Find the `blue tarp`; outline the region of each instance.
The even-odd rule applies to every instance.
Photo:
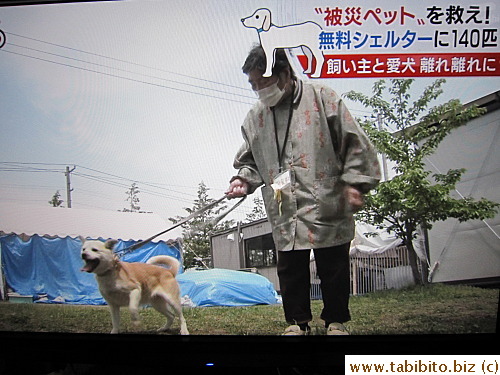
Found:
[[[247,272],[222,269],[208,269],[210,270],[193,271],[189,271],[182,274],[177,277],[181,288],[181,296],[187,297],[197,306],[246,306],[260,304],[276,304],[278,301],[277,294],[271,282],[266,278],[258,274]]]
[[[0,237],[0,243],[2,254],[2,264],[6,280],[10,288],[20,295],[31,295],[35,297],[39,295],[47,295],[47,302],[99,305],[105,303],[98,289],[94,274],[79,271],[83,265],[81,258],[81,240],[68,237],[51,239],[34,235],[26,242],[14,234]],[[123,256],[122,260],[133,262],[144,262],[151,257],[157,255],[170,255],[180,260],[180,253],[178,249],[163,242],[149,243],[138,249]],[[115,249],[119,251],[136,242],[133,241],[120,241]]]
[[[0,236],[3,270],[9,287],[19,294],[32,296],[47,295],[46,303],[58,303],[100,305],[106,303],[100,294],[94,274],[79,271],[83,265],[80,254],[81,248],[81,240],[68,237],[51,239],[35,235],[25,242],[15,235]],[[193,306],[243,306],[259,304],[277,304],[277,294],[271,282],[263,276],[253,273],[220,269],[185,272],[177,276],[180,286],[182,297],[188,297]],[[180,260],[181,256],[179,249],[162,242],[157,243],[149,243],[134,251],[124,255],[121,260],[131,262],[146,262],[150,257],[158,255],[170,255]],[[134,241],[119,241],[115,248],[117,252],[135,243]]]

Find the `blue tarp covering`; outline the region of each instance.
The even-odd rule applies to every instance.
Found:
[[[188,296],[193,303],[197,306],[246,306],[260,304],[274,304],[278,301],[276,292],[271,282],[266,278],[260,275],[254,273],[222,269],[208,269],[210,270],[194,271],[185,272],[177,277],[181,287],[181,296]]]
[[[68,237],[51,239],[34,235],[26,242],[14,234],[0,237],[4,274],[9,287],[19,294],[32,296],[47,295],[47,299],[38,302],[99,305],[106,303],[100,294],[94,274],[79,271],[83,265],[80,254],[81,240]],[[243,306],[259,304],[277,304],[277,294],[269,280],[260,275],[246,272],[221,269],[183,272],[177,276],[180,286],[182,297],[188,297],[193,306]],[[121,260],[131,262],[146,262],[150,257],[158,255],[170,255],[180,260],[180,250],[163,242],[149,243],[134,251],[124,255]],[[136,242],[133,241],[121,241],[114,247],[118,253]]]
[[[27,242],[15,235],[0,236],[0,243],[2,254],[2,264],[6,280],[10,288],[21,295],[47,295],[47,302],[54,302],[76,304],[87,304],[94,305],[105,304],[104,300],[100,294],[94,274],[79,271],[83,264],[80,253],[81,245],[80,240],[68,237],[51,239],[34,235]],[[138,249],[125,255],[121,260],[133,262],[144,262],[151,257],[157,255],[170,255],[180,260],[180,253],[178,249],[170,246],[163,242],[149,243]],[[114,248],[119,251],[136,242],[133,241],[120,241]]]

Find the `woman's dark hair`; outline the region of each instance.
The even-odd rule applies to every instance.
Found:
[[[247,74],[251,71],[257,69],[260,71],[265,72],[266,70],[266,56],[262,47],[260,44],[256,44],[250,51],[248,55],[242,68],[243,73]],[[275,50],[274,54],[275,58],[274,65],[271,73],[275,76],[280,74],[284,69],[288,67],[290,71],[292,77],[295,78],[294,72],[290,65],[284,49],[280,48]]]

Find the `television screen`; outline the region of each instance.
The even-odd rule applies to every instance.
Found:
[[[435,354],[489,354],[485,342],[497,332],[500,218],[498,211],[500,85],[499,6],[492,1],[352,2],[341,0],[331,3],[296,0],[220,1],[216,0],[156,1],[7,2],[0,7],[0,229],[2,340],[11,344],[0,364],[7,372],[18,368],[46,373],[68,366],[96,365],[142,370],[165,365],[214,370],[218,365],[275,368],[316,368],[331,366],[343,371],[345,354]],[[170,256],[169,267],[179,268],[168,289],[178,299],[167,312],[156,311],[157,292],[139,309],[140,325],[136,324],[134,309],[121,308],[121,326],[112,318],[109,287],[99,282],[105,262],[146,263],[156,256]],[[334,243],[334,230],[338,238],[351,238],[347,270],[351,319],[344,319],[349,336],[328,337],[322,316],[324,291],[315,265],[317,244]],[[308,251],[311,317],[309,337],[281,337],[287,326],[278,269],[281,250]],[[344,122],[351,123],[355,131],[371,140],[379,151],[370,177],[341,172],[359,162],[341,164],[306,150],[328,148],[344,163],[341,147],[356,148],[342,132],[326,137],[321,127]],[[340,225],[353,235],[341,233],[331,217],[310,216],[323,204],[323,189],[336,193],[324,181],[338,169],[331,179],[365,192],[365,211],[358,211],[355,234],[350,219]],[[260,46],[267,65],[260,66],[258,80],[242,67],[255,46]],[[245,201],[226,196],[233,177],[239,176],[251,193]],[[144,268],[125,269],[127,283],[142,283]],[[288,118],[288,130],[275,128],[250,135],[249,128],[270,126]],[[447,198],[481,203],[457,210]],[[290,69],[279,75],[279,50],[283,50]],[[288,244],[288,220],[299,228]],[[442,186],[444,190],[421,194],[428,184]],[[290,92],[290,112],[278,109]],[[294,187],[303,182],[306,193],[294,195]],[[316,138],[307,138],[310,125],[318,127]],[[298,113],[292,110],[298,102],[309,107]],[[164,315],[175,318],[171,327],[165,327]],[[107,254],[105,260],[95,261],[99,249]],[[330,122],[313,121],[324,112]],[[293,172],[280,176],[282,165]],[[128,355],[140,351],[141,361]],[[144,355],[154,356],[146,366]]]

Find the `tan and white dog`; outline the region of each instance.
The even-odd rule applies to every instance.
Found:
[[[120,261],[113,251],[116,240],[109,240],[104,243],[100,241],[86,241],[82,238],[82,247],[81,256],[85,263],[81,270],[87,272],[95,274],[99,287],[100,292],[110,307],[112,322],[112,333],[118,333],[120,328],[120,307],[125,306],[129,308],[133,325],[138,328],[140,324],[139,317],[139,306],[146,304],[150,304],[167,318],[166,324],[157,331],[168,331],[176,315],[180,320],[180,332],[183,336],[189,334],[182,310],[180,299],[180,289],[175,277],[179,268],[179,262],[175,258],[168,256],[156,256],[149,259],[147,263],[132,263]],[[170,267],[169,269],[153,264],[162,264]]]

